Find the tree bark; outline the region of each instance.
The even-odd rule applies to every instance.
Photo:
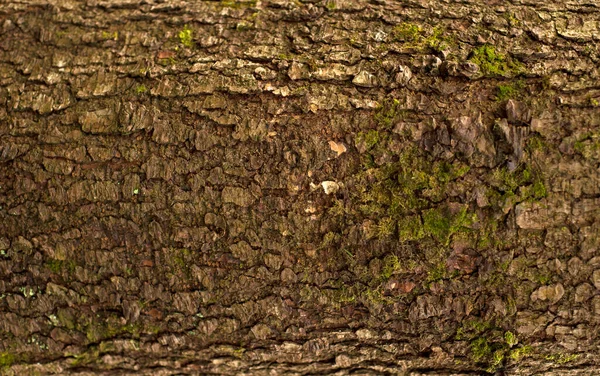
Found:
[[[576,0],[554,1],[307,0],[187,1],[166,0],[12,1],[0,3],[0,372],[9,375],[44,374],[238,374],[587,375],[597,372],[600,312],[600,97],[599,74],[600,5]]]

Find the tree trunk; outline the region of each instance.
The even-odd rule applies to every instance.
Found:
[[[216,374],[247,375],[354,374],[589,375],[597,372],[600,312],[600,48],[600,6],[584,1],[282,0],[212,1],[140,0],[72,1],[11,0],[0,3],[0,369],[7,375],[48,374]]]

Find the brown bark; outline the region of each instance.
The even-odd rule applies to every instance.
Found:
[[[0,372],[12,375],[37,374],[427,374],[588,375],[596,372],[600,307],[600,99],[599,72],[600,6],[583,1],[365,1],[361,0],[293,1],[60,1],[48,6],[45,1],[23,0],[0,3]]]

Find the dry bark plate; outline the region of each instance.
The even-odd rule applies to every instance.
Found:
[[[598,375],[600,306],[600,50],[600,7],[596,1],[312,0],[185,1],[171,0],[57,1],[10,0],[0,3],[0,366],[6,375],[84,374],[379,375],[519,374]]]

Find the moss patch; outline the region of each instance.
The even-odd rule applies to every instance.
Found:
[[[455,44],[455,40],[454,36],[450,34],[443,28],[439,26],[425,30],[422,26],[412,23],[406,22],[394,27],[392,34],[396,41],[403,42],[410,46],[423,50],[427,50],[428,48],[434,51],[440,52],[448,49]]]
[[[391,277],[393,273],[399,270],[400,270],[400,263],[398,257],[394,255],[389,255],[384,258],[384,259],[381,277],[383,280],[387,280]]]
[[[191,28],[190,29],[188,25],[185,25],[183,29],[178,33],[178,37],[181,44],[186,47],[189,48],[193,47],[194,43],[193,42],[193,32]]]
[[[600,132],[589,132],[580,136],[574,144],[574,150],[586,159],[592,158],[598,155],[600,151]]]
[[[370,130],[366,132],[360,131],[355,138],[355,143],[358,147],[360,145],[364,147],[367,151],[372,149],[379,141],[379,132],[375,130]]]
[[[223,7],[235,9],[240,9],[246,7],[255,7],[257,4],[257,0],[249,0],[245,1],[235,0],[223,0],[219,2],[222,7]]]
[[[513,60],[501,53],[497,51],[495,47],[491,45],[483,45],[473,50],[469,60],[478,65],[484,75],[491,76],[510,76],[518,74],[523,69],[522,64]]]
[[[148,91],[147,87],[143,84],[139,84],[141,85],[137,85],[135,89],[136,93],[137,94],[139,95],[144,94]]]
[[[558,364],[564,364],[572,362],[579,358],[579,354],[578,354],[556,353],[558,354],[554,354],[546,355],[544,358],[549,361],[551,361]]]
[[[547,192],[543,178],[539,170],[529,165],[523,165],[513,171],[509,171],[506,167],[497,168],[492,174],[490,179],[491,185],[497,189],[495,196],[491,191],[490,200],[498,202],[504,202],[508,199],[514,198],[515,203],[527,200],[538,200],[546,197]]]
[[[410,216],[405,216],[398,219],[398,236],[399,240],[404,241],[414,241],[422,239],[425,235],[422,220],[420,215],[412,215]]]
[[[452,214],[447,208],[441,207],[443,208],[428,209],[423,216],[424,221],[423,230],[425,234],[433,237],[440,242],[447,245],[449,242],[451,236],[459,231],[464,227],[470,224],[471,220],[468,215],[466,207],[463,207],[457,214]]]
[[[94,343],[99,342],[103,340],[125,335],[135,338],[139,337],[141,330],[140,325],[130,324],[124,325],[120,323],[120,320],[110,317],[102,322],[93,322],[88,325],[86,331],[86,336],[89,342]]]
[[[375,121],[378,128],[382,128],[387,130],[391,129],[395,122],[404,112],[401,108],[400,100],[395,99],[385,101],[378,108],[375,115]]]
[[[7,352],[0,352],[0,370],[8,368],[16,361],[16,358],[14,354]]]
[[[63,275],[63,274],[67,276],[73,274],[77,265],[74,260],[60,260],[52,259],[47,261],[45,265],[50,271],[56,274]]]
[[[421,36],[423,29],[419,25],[411,23],[405,22],[401,24],[394,27],[393,32],[395,39],[402,41],[410,42],[414,42],[418,40]]]
[[[520,97],[523,90],[525,86],[523,81],[519,80],[514,82],[505,83],[498,85],[497,89],[496,98],[497,101],[504,101],[510,99],[516,99]]]
[[[517,361],[531,354],[531,346],[518,346],[518,339],[516,335],[509,331],[503,332],[499,325],[492,321],[486,321],[474,319],[464,321],[462,325],[458,330],[456,335],[456,339],[469,341],[470,356],[473,361],[484,366],[487,372],[494,372],[503,366],[507,360]]]
[[[531,346],[521,346],[523,347],[516,348],[511,350],[509,354],[510,359],[511,359],[516,362],[518,362],[522,359],[531,355],[532,355],[533,350]]]
[[[347,213],[370,218],[375,221],[374,234],[380,238],[394,236],[401,241],[414,241],[429,237],[446,246],[454,234],[465,229],[470,223],[472,216],[467,213],[467,208],[454,205],[452,209],[444,203],[447,185],[453,181],[462,177],[469,171],[469,167],[459,162],[434,161],[425,153],[414,147],[410,147],[397,154],[397,162],[388,163],[378,166],[374,161],[371,154],[382,152],[387,146],[379,143],[380,135],[375,131],[357,136],[363,144],[369,158],[363,158],[370,163],[363,163],[363,171],[356,175],[354,185],[358,188],[351,193],[352,203],[349,207]]]
[[[447,50],[455,44],[455,40],[453,36],[449,35],[447,31],[440,27],[435,27],[430,35],[425,38],[424,44],[431,49],[435,51],[440,52]]]

